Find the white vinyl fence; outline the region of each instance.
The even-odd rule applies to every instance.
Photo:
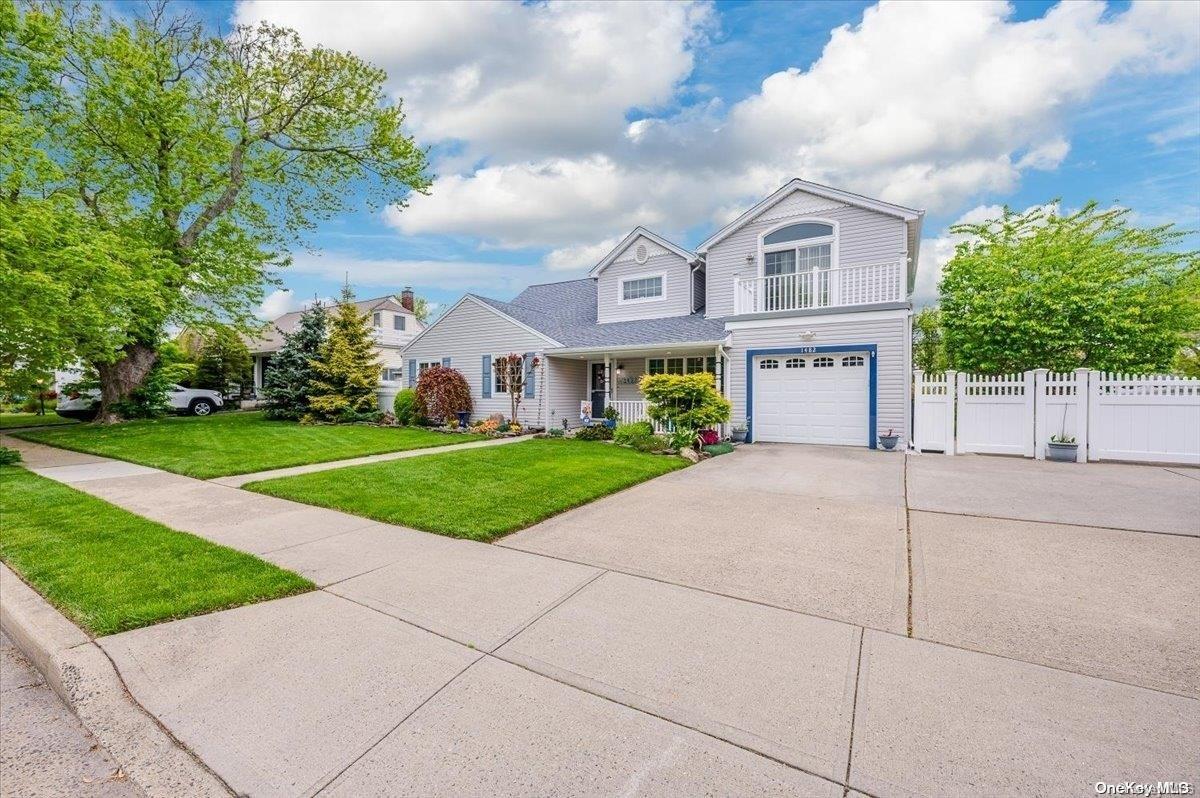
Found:
[[[918,450],[950,454],[971,452],[1008,454],[1044,459],[1050,439],[1060,436],[1077,441],[1077,461],[1119,460],[1200,465],[1200,379],[1163,375],[1117,375],[1081,369],[1061,374],[1042,369],[1011,375],[974,375],[949,371],[942,375],[914,371],[913,446]]]

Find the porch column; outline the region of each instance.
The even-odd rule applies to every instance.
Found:
[[[606,407],[612,403],[614,394],[612,382],[612,375],[611,356],[606,352],[604,362]]]
[[[728,398],[728,387],[725,377],[726,367],[724,353],[722,347],[718,345],[715,349],[715,356],[714,361],[716,373],[715,372],[716,387],[723,397]],[[721,424],[720,434],[724,437],[728,432],[728,424]]]

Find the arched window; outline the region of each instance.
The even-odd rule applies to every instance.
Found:
[[[842,358],[842,367],[860,367],[864,365],[864,357],[855,355],[853,356],[847,356]]]
[[[764,245],[770,245],[813,238],[828,237],[833,235],[833,227],[829,224],[814,222],[803,222],[778,229],[765,236],[763,240]]]
[[[795,368],[801,368],[805,367],[805,363],[804,359],[800,358],[790,358],[785,362],[785,367],[790,369]]]
[[[760,361],[759,366],[760,369],[778,369],[779,365],[778,360],[774,359],[765,359]]]
[[[834,359],[831,357],[818,357],[813,359],[813,367],[815,368],[834,367]]]

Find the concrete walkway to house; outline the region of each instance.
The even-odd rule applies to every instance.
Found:
[[[209,481],[232,487],[240,487],[251,482],[323,471],[357,465],[361,465],[483,447],[510,444],[530,439],[523,435],[509,438],[496,438],[437,447],[432,447],[357,457],[342,460],[311,464],[216,478]]]
[[[148,517],[253,553],[309,576],[323,588],[313,593],[140,629],[99,640],[136,698],[237,791],[258,795],[790,794],[806,796],[1016,794],[1095,795],[1095,782],[1192,780],[1200,773],[1200,620],[1199,538],[1200,492],[1190,470],[1040,464],[995,458],[931,458],[836,448],[756,445],[628,489],[489,545],[431,535],[124,463],[18,442],[30,468]],[[1025,504],[990,495],[990,486],[1028,489]],[[980,476],[962,480],[941,471],[947,461]],[[1022,483],[1022,468],[1040,469]]]

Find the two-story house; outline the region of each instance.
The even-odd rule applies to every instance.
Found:
[[[469,293],[406,347],[408,384],[414,384],[422,366],[438,362],[461,370],[471,386],[476,416],[509,411],[508,393],[490,365],[496,356],[517,352],[531,364],[519,415],[522,423],[547,426],[578,423],[582,410],[597,418],[611,404],[626,422],[645,418],[645,403],[638,385],[642,374],[710,372],[733,406],[733,423],[748,427],[748,440],[874,446],[879,435],[890,429],[907,441],[910,415],[911,304],[923,212],[795,178],[711,236],[692,252],[640,227],[630,233],[582,279],[531,286],[508,303]]]
[[[391,295],[354,302],[359,312],[366,315],[378,360],[382,364],[380,378],[381,386],[400,386],[404,381],[403,360],[403,349],[425,329],[414,313],[414,293],[407,286],[398,297]],[[297,311],[285,314],[268,323],[260,335],[246,340],[252,355],[255,393],[259,393],[270,367],[272,356],[283,346],[285,333],[293,333],[303,312]]]

